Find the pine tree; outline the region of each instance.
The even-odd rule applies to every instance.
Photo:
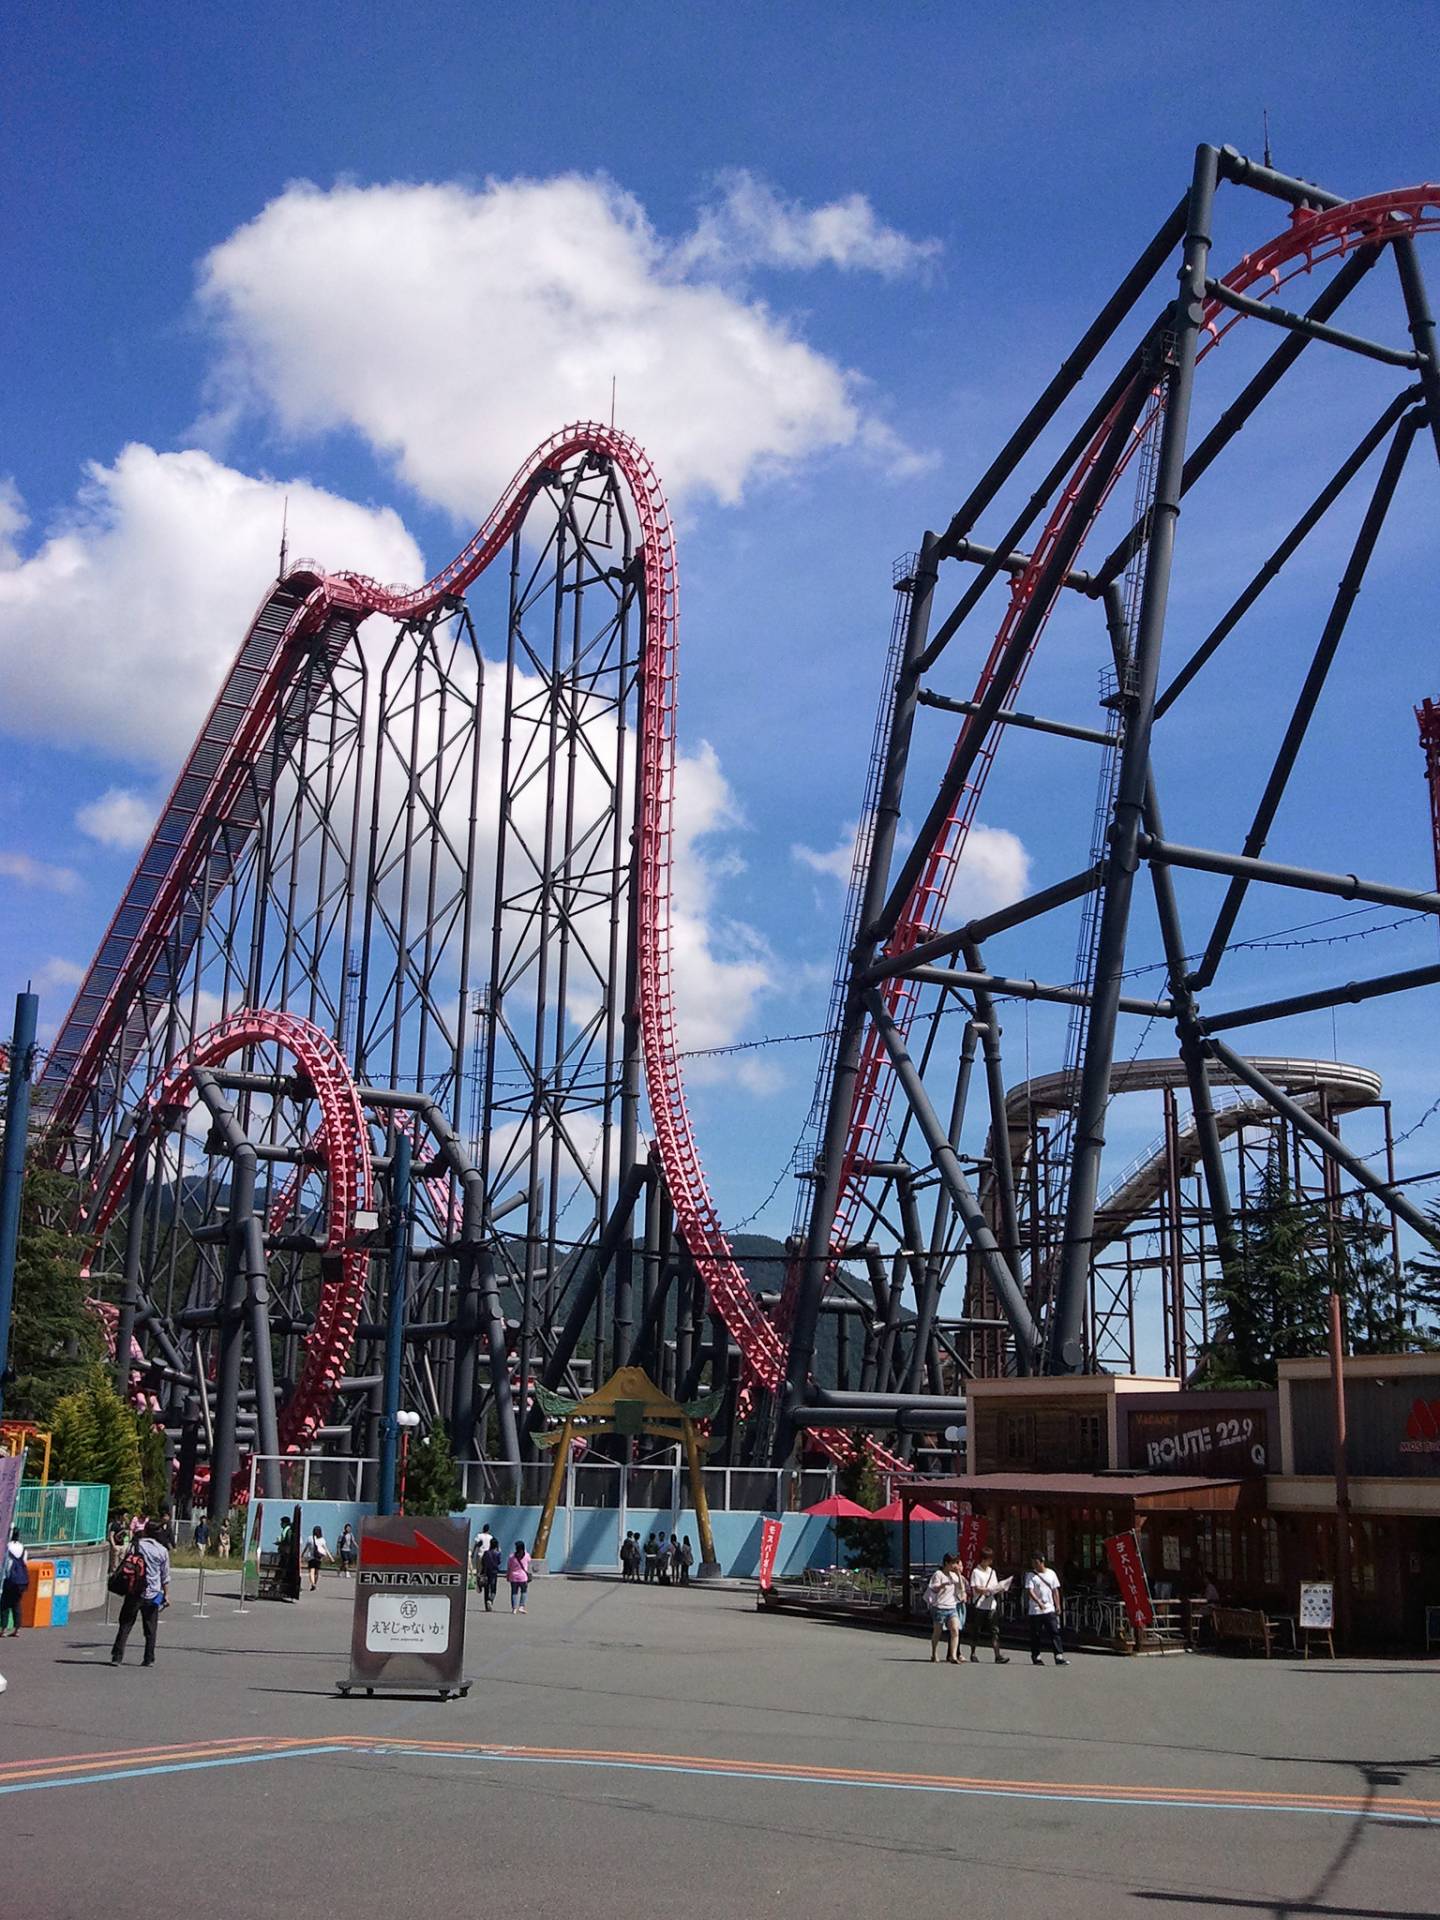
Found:
[[[890,1563],[890,1546],[888,1528],[884,1522],[844,1517],[835,1523],[836,1538],[849,1552],[851,1566],[876,1571],[886,1569]],[[837,1490],[867,1509],[876,1510],[883,1504],[883,1489],[878,1472],[868,1451],[861,1445],[849,1462],[842,1466],[837,1476]]]
[[[1440,1254],[1432,1247],[1426,1253],[1412,1257],[1405,1262],[1406,1287],[1405,1302],[1417,1346],[1431,1348],[1440,1343]],[[1440,1203],[1435,1203],[1426,1211],[1440,1241]]]
[[[1413,1350],[1426,1344],[1425,1336],[1416,1328],[1403,1277],[1398,1284],[1392,1258],[1391,1234],[1368,1199],[1342,1211],[1336,1230],[1338,1283],[1344,1305],[1348,1346],[1351,1353],[1394,1353]]]
[[[1324,1351],[1328,1343],[1329,1252],[1324,1220],[1295,1199],[1282,1156],[1276,1152],[1266,1166],[1257,1196],[1242,1219],[1237,1272],[1228,1276],[1221,1270],[1211,1283],[1211,1303],[1217,1320],[1203,1376],[1207,1387],[1274,1386],[1277,1359]]]
[[[132,1414],[136,1429],[142,1488],[142,1508],[148,1514],[156,1514],[168,1504],[170,1495],[170,1470],[163,1432],[147,1412],[135,1410]]]
[[[80,1272],[79,1243],[66,1227],[76,1200],[73,1183],[57,1171],[32,1162],[25,1173],[16,1261],[9,1362],[13,1377],[6,1389],[6,1409],[14,1417],[47,1423],[58,1400],[79,1386],[101,1349],[100,1327],[86,1305],[87,1285]]]
[[[421,1515],[443,1515],[463,1508],[464,1501],[459,1472],[452,1454],[448,1433],[443,1423],[437,1422],[429,1434],[412,1444],[409,1450],[405,1481],[405,1512]]]

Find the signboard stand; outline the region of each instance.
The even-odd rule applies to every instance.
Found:
[[[337,1687],[343,1697],[355,1692],[436,1692],[442,1700],[468,1695],[471,1682],[463,1677],[469,1537],[469,1521],[435,1517],[366,1517],[362,1523],[355,1588],[349,1674]]]
[[[1304,1658],[1308,1660],[1312,1643],[1324,1643],[1332,1660],[1336,1657],[1333,1637],[1335,1590],[1333,1582],[1313,1582],[1301,1584],[1298,1623],[1302,1641]]]

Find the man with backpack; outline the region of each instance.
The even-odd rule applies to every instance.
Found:
[[[123,1661],[125,1646],[137,1617],[141,1622],[144,1640],[143,1666],[154,1665],[160,1613],[167,1603],[171,1561],[165,1537],[168,1531],[163,1521],[151,1520],[126,1552],[110,1583],[111,1589],[123,1597],[115,1641],[111,1653],[111,1663],[117,1665]]]

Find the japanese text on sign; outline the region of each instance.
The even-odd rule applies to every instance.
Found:
[[[445,1598],[377,1593],[370,1596],[366,1619],[366,1649],[373,1652],[419,1651],[438,1652],[445,1648],[449,1636],[450,1602]]]

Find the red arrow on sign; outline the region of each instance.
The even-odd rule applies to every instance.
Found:
[[[461,1567],[463,1562],[450,1554],[434,1540],[415,1529],[409,1544],[363,1533],[360,1546],[360,1563],[362,1567]]]

